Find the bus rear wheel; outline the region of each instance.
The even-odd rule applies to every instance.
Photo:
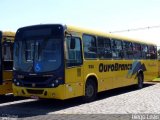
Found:
[[[97,88],[96,84],[92,79],[88,79],[85,86],[85,97],[84,95],[83,100],[86,102],[90,102],[96,99],[97,93]]]
[[[142,74],[138,74],[138,82],[137,87],[138,89],[142,89],[143,87],[143,75]]]

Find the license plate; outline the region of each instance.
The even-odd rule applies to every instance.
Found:
[[[39,99],[39,97],[37,96],[31,96],[32,99]]]

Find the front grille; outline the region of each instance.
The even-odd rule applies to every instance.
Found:
[[[24,82],[23,86],[25,87],[36,88],[41,88],[48,87],[48,85],[51,85],[47,83],[37,84],[33,87],[31,83],[25,84]]]
[[[45,77],[39,76],[41,77],[37,76],[25,76],[23,80],[23,81],[32,82],[44,82],[50,78],[52,77]]]
[[[43,91],[45,90],[39,90],[27,89],[27,92],[30,94],[43,94]]]
[[[54,78],[55,77],[52,77],[48,76],[50,77],[46,76],[48,77],[44,76],[46,77],[40,76],[25,76],[24,78],[20,80],[22,82],[22,86],[29,87],[34,87],[32,85],[33,84],[35,84],[34,88],[35,87],[36,88],[48,87],[48,86],[52,81]]]

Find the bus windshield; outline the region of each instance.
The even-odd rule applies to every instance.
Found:
[[[60,68],[61,62],[61,42],[59,39],[51,38],[46,38],[48,39],[43,38],[37,39],[29,39],[18,41],[15,42],[15,47],[14,56],[15,58],[14,67],[17,71],[18,70],[25,72],[36,72],[34,73],[43,72],[47,72],[52,71],[58,69],[59,66]]]

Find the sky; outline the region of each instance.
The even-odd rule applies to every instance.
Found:
[[[30,25],[38,24],[59,23],[76,26],[78,27],[87,28],[100,31],[107,32],[122,30],[138,28],[152,26],[160,26],[160,6],[160,0],[0,0],[0,30],[5,31],[16,31],[18,28]],[[124,36],[154,43],[160,46],[160,27],[158,28],[150,29],[135,31],[125,32],[113,33]]]

